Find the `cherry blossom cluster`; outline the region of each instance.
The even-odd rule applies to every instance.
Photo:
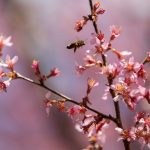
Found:
[[[31,67],[33,70],[35,75],[41,84],[45,83],[43,82],[52,77],[58,76],[60,73],[59,69],[58,68],[54,68],[50,70],[48,74],[42,74],[40,70],[40,68],[39,61],[37,60],[33,60]]]
[[[6,55],[6,57],[3,61],[3,49],[8,46],[8,47],[12,46],[11,37],[5,38],[2,34],[0,37],[0,91],[5,91],[6,93],[7,89],[7,88],[10,84],[10,82],[11,80],[16,78],[16,74],[14,70],[14,66],[17,62],[18,60],[18,56],[14,56],[11,60],[11,57],[8,55]]]
[[[109,41],[110,42],[105,42],[104,33],[103,35],[101,31],[99,34],[92,34],[93,38],[92,37],[91,43],[94,47],[90,49],[92,50],[87,50],[86,55],[84,59],[84,65],[79,65],[75,68],[79,74],[81,74],[86,70],[92,67],[96,67],[98,70],[99,75],[103,75],[107,77],[109,81],[108,85],[106,86],[105,93],[102,98],[106,100],[108,96],[110,91],[111,90],[115,91],[115,96],[114,94],[113,100],[116,101],[122,100],[126,103],[130,110],[135,110],[135,107],[138,102],[145,99],[149,102],[150,102],[150,89],[145,88],[145,83],[147,78],[147,74],[145,69],[144,64],[150,62],[149,59],[149,51],[144,61],[140,63],[135,61],[133,56],[131,56],[132,53],[128,51],[119,51],[112,47],[112,41],[119,36],[121,32],[121,28],[114,26],[114,25],[110,27],[111,35]],[[102,54],[106,57],[109,52],[111,52],[118,58],[117,62],[107,64],[103,64],[102,59],[101,61],[100,57]]]
[[[132,52],[128,51],[121,51],[114,48],[112,44],[114,40],[120,36],[122,28],[114,25],[110,26],[110,36],[108,41],[106,40],[105,35],[100,29],[99,32],[96,24],[97,18],[97,14],[92,12],[96,12],[96,10],[101,4],[96,2],[91,8],[91,12],[93,25],[96,33],[92,33],[92,38],[90,42],[93,48],[87,50],[84,59],[84,65],[76,65],[76,70],[79,74],[83,74],[87,70],[94,67],[97,68],[97,74],[102,75],[106,77],[108,82],[106,85],[105,92],[102,98],[104,100],[108,99],[108,95],[111,96],[114,103],[116,111],[120,100],[123,101],[131,111],[135,111],[137,103],[140,101],[146,100],[150,104],[150,91],[149,87],[146,87],[147,73],[145,68],[145,64],[149,64],[150,60],[149,61],[150,52],[147,52],[147,56],[145,58],[142,62],[136,62],[134,56],[132,56]],[[124,141],[125,149],[130,149],[129,146],[130,141],[128,136],[132,136],[129,134],[134,132],[131,130],[124,130],[121,122],[115,130],[119,130],[122,137],[121,139]],[[82,30],[86,22],[90,20],[87,16],[79,23],[78,21],[76,24],[76,28],[75,28],[78,32]],[[116,62],[110,63],[107,62],[108,58],[108,53],[112,53],[118,59]],[[140,138],[144,138],[143,141],[144,144],[149,144],[150,140],[146,139],[148,134],[144,137]],[[119,111],[115,113],[118,117],[120,123],[121,121]],[[141,128],[141,132],[145,132],[144,128],[145,127]],[[140,139],[134,136],[133,136],[135,140]],[[92,4],[92,1],[89,2]],[[89,127],[88,125],[88,129],[90,129]],[[89,100],[86,101],[89,102]]]
[[[103,118],[101,115],[91,113],[88,111],[87,104],[91,104],[89,99],[89,95],[91,91],[94,87],[98,86],[98,82],[90,78],[88,78],[87,83],[87,87],[86,96],[84,97],[83,98],[81,103],[78,103],[72,106],[69,106],[65,103],[68,102],[64,99],[56,100],[51,98],[51,94],[49,91],[45,96],[45,105],[47,114],[49,115],[50,111],[52,106],[55,106],[59,110],[63,112],[66,112],[71,119],[75,122],[75,127],[78,131],[83,133],[87,135],[91,144],[85,149],[83,150],[90,150],[90,148],[93,150],[95,149],[98,150],[102,149],[101,144],[105,142],[105,139],[106,137],[104,133],[106,128],[110,127],[109,126],[110,120],[108,119]]]
[[[136,114],[134,121],[134,126],[133,126],[129,129],[122,129],[117,127],[117,128],[114,129],[119,133],[120,137],[119,136],[118,140],[124,139],[126,139],[130,142],[134,142],[133,141],[137,140],[143,145],[140,147],[144,147],[145,143],[150,149],[150,117],[148,113],[144,112],[140,112]]]
[[[41,71],[40,64],[39,60],[33,60],[31,67],[37,80],[30,79],[16,71],[14,67],[18,60],[18,56],[14,56],[12,59],[9,55],[6,55],[6,58],[3,58],[3,49],[7,46],[12,46],[11,37],[6,38],[1,35],[0,38],[0,91],[6,91],[11,81],[17,79],[21,79],[43,88],[48,91],[45,96],[44,101],[44,105],[48,116],[51,112],[51,107],[56,107],[59,111],[64,112],[74,121],[76,129],[84,134],[86,134],[89,140],[89,145],[83,150],[102,150],[106,138],[105,131],[110,125],[110,122],[113,122],[116,126],[115,130],[119,133],[120,137],[118,140],[122,140],[124,145],[125,150],[130,150],[130,143],[134,141],[139,141],[143,145],[147,144],[150,149],[150,117],[147,113],[143,112],[139,112],[135,117],[135,121],[133,125],[130,129],[126,129],[123,125],[119,103],[121,101],[132,111],[136,111],[136,106],[139,101],[147,101],[150,105],[150,88],[146,86],[146,82],[148,78],[146,68],[150,63],[150,52],[147,52],[146,56],[141,62],[137,62],[134,57],[130,51],[124,51],[118,50],[113,47],[113,41],[117,39],[120,35],[122,31],[122,28],[114,25],[110,26],[110,35],[109,39],[106,39],[105,34],[100,30],[98,28],[97,24],[98,16],[103,14],[105,10],[101,8],[99,1],[93,4],[92,0],[89,0],[91,12],[80,20],[76,22],[75,26],[75,30],[78,32],[82,31],[87,22],[92,22],[94,29],[95,33],[91,33],[90,40],[91,48],[85,51],[85,56],[83,59],[83,65],[77,65],[76,70],[78,74],[83,75],[85,71],[87,71],[92,68],[96,68],[92,75],[98,74],[100,79],[101,76],[105,77],[107,82],[103,86],[105,91],[101,99],[110,101],[110,96],[114,106],[115,116],[109,114],[105,114],[98,110],[94,110],[93,104],[90,99],[90,95],[93,88],[99,86],[99,82],[98,82],[92,77],[87,78],[87,86],[85,96],[79,101],[70,98],[63,94],[52,89],[45,85],[45,82],[52,77],[57,77],[60,73],[59,69],[57,68],[50,69],[49,73],[43,74]],[[74,49],[74,53],[79,52],[76,50],[87,44],[82,40],[78,41],[74,42],[67,46],[68,49]],[[112,63],[109,62],[109,58],[108,52],[117,59]],[[52,93],[60,97],[59,99],[53,99]],[[71,103],[72,105],[67,104]]]
[[[92,12],[90,15],[85,16],[84,15],[82,19],[76,22],[75,29],[77,32],[81,31],[86,24],[89,20],[97,21],[97,19],[98,15],[102,14],[106,11],[103,9],[98,7],[100,7],[100,2],[96,2],[93,7]]]

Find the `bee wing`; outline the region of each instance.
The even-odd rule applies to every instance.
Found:
[[[74,54],[76,52],[77,48],[76,46],[74,49]]]

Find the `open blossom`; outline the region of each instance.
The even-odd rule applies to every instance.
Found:
[[[136,128],[132,128],[128,130],[124,130],[118,127],[115,128],[115,129],[120,135],[120,139],[119,137],[118,141],[124,139],[126,139],[128,141],[135,140],[136,139],[136,135],[134,131],[135,129]]]
[[[7,55],[6,58],[5,64],[6,63],[8,68],[11,70],[13,70],[14,66],[17,62],[18,60],[18,56],[15,56],[11,59],[9,55]]]
[[[110,25],[111,36],[111,40],[113,40],[118,37],[119,37],[119,36],[121,33],[122,28],[120,27],[118,27],[114,25],[112,25],[111,27]]]
[[[89,67],[98,66],[98,67],[102,65],[102,62],[100,60],[96,60],[96,59],[93,54],[93,56],[90,55],[86,55],[85,59],[84,57],[85,63],[85,67]]]
[[[46,113],[49,115],[51,107],[54,106],[60,110],[58,111],[65,111],[66,107],[65,106],[65,100],[63,99],[64,100],[59,100],[51,99],[51,92],[47,92],[45,96],[44,104],[45,104]]]
[[[149,104],[150,102],[150,89],[145,88],[145,87],[140,86],[138,87],[139,91],[143,97],[144,98],[148,101]]]
[[[107,76],[112,79],[114,78],[119,74],[120,70],[120,66],[116,65],[118,64],[112,64],[114,65],[110,64],[106,66],[103,66],[101,70],[101,74],[103,74]]]
[[[132,127],[128,129],[124,129],[117,127],[115,129],[119,134],[120,136],[118,140],[126,140],[130,142],[131,141],[133,141],[138,140],[142,145],[144,148],[144,145],[147,145],[149,149],[150,147],[150,119],[149,114],[148,114],[144,112],[138,112],[135,117],[135,123],[133,127],[132,125]]]
[[[96,62],[95,58],[90,55],[86,55],[85,59],[84,59],[87,67],[90,67],[95,65],[96,63]]]
[[[100,84],[93,79],[92,78],[88,78],[87,83],[88,85],[87,90],[87,94],[89,94],[91,92],[92,88],[98,86]]]
[[[76,120],[77,121],[81,121],[83,119],[86,112],[87,111],[85,107],[76,105],[74,105],[74,106],[68,109],[67,112],[68,114],[71,118]]]
[[[144,112],[139,112],[135,115],[134,119],[135,123],[141,122],[139,121],[144,118],[146,115],[146,113]]]
[[[116,92],[116,96],[112,99],[114,99],[114,101],[123,100],[127,105],[129,109],[133,111],[134,109],[135,111],[135,107],[140,98],[138,94],[138,90],[133,89],[124,82],[123,81],[121,82],[121,81],[115,84],[111,85],[111,89],[112,89]]]
[[[134,57],[130,57],[128,62],[124,61],[123,61],[120,63],[123,68],[124,68],[123,71],[125,71],[127,73],[132,72],[136,72],[140,69],[141,65],[142,64],[138,64],[140,63],[134,61]]]
[[[1,35],[0,38],[0,50],[5,46],[12,46],[12,43],[10,42],[11,38],[9,35],[9,37],[5,39],[4,36]]]
[[[113,48],[112,49],[112,53],[113,51],[114,55],[115,53],[119,60],[125,59],[123,58],[126,56],[128,56],[132,54],[132,52],[126,51],[119,51]]]
[[[105,134],[104,133],[105,129],[108,128],[109,124],[109,121],[104,119],[100,119],[98,116],[98,119],[96,115],[95,117],[91,115],[85,115],[85,119],[81,122],[76,125],[76,129],[80,132],[82,132],[89,135],[87,136],[90,138],[94,136],[96,137],[96,138],[99,142],[104,143],[106,138]]]

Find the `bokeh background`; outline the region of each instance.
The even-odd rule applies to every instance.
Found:
[[[42,71],[47,72],[54,67],[58,67],[61,71],[61,75],[58,77],[50,79],[47,83],[50,87],[63,93],[75,99],[79,100],[83,97],[86,90],[86,81],[88,76],[93,76],[93,71],[87,72],[82,76],[79,77],[75,72],[75,62],[82,63],[82,58],[87,47],[82,48],[79,52],[75,54],[71,51],[67,50],[66,47],[69,43],[78,39],[83,39],[89,42],[90,34],[94,31],[91,22],[80,33],[76,33],[74,29],[75,22],[83,15],[89,14],[89,9],[88,0],[0,0],[0,33],[6,36],[11,35],[14,45],[10,48],[5,48],[4,54],[17,55],[19,56],[19,62],[16,66],[16,70],[29,77],[35,79],[31,66],[32,60],[36,59],[40,60]],[[23,81],[16,80],[12,83],[7,93],[0,93],[0,150],[79,150],[86,147],[87,143],[86,137],[75,130],[72,121],[66,114],[60,113],[55,109],[52,109],[48,118],[46,114],[43,103],[44,96],[46,91]],[[150,48],[150,0],[116,0],[106,1],[101,0],[101,4],[104,9],[106,9],[106,13],[99,18],[98,25],[108,38],[109,36],[109,26],[115,24],[123,27],[122,35],[114,43],[114,47],[121,50],[131,50],[135,56],[136,61],[141,61],[144,57],[146,53]],[[100,98],[105,89],[101,86],[96,89],[94,89],[91,96],[93,107],[105,113],[110,113],[114,114],[114,112],[111,100],[104,101]],[[117,136],[114,130],[114,126],[112,123],[110,129],[108,129],[106,143],[103,149],[110,150],[123,150],[122,143],[120,142],[116,142]],[[124,125],[127,127],[132,125],[134,113],[129,111],[123,103],[121,103],[121,112],[123,117]],[[150,107],[147,102],[143,102],[137,105],[137,110],[144,109],[149,112]],[[140,150],[140,146],[137,142],[132,145],[132,149]],[[94,76],[99,82],[103,84],[103,79],[96,75]],[[143,150],[147,150],[146,146]]]

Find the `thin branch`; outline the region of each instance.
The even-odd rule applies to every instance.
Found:
[[[18,73],[16,73],[17,77],[16,79],[21,79],[33,84],[41,87],[51,92],[60,97],[64,99],[68,102],[81,106],[83,104],[81,103],[76,101],[70,98],[65,95],[50,88],[43,84],[35,82],[35,81],[22,75]],[[86,105],[85,107],[84,105],[84,107],[92,112],[96,113],[96,114],[101,116],[103,118],[108,119],[112,121],[116,124],[117,124],[117,120],[113,117],[111,115],[107,115],[96,110]]]
[[[99,33],[97,25],[95,20],[92,20],[93,26],[95,30],[96,33],[98,34]],[[93,13],[93,5],[92,0],[89,0],[90,9],[91,11],[91,16]]]

